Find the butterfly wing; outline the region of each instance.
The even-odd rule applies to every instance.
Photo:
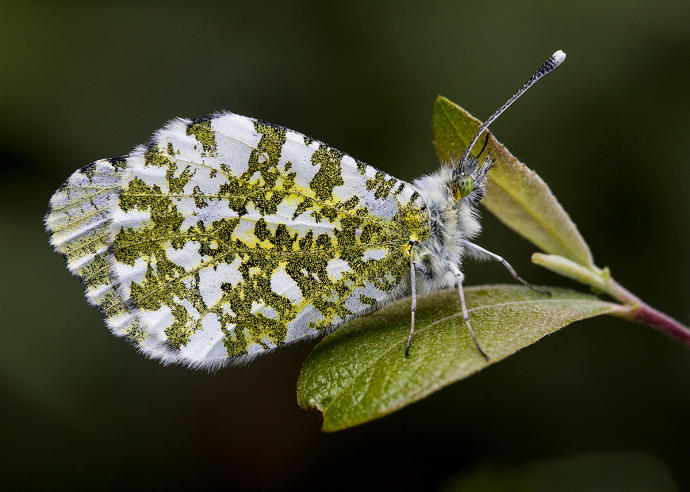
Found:
[[[88,300],[100,308],[113,334],[130,338],[144,354],[161,360],[211,368],[248,357],[308,336],[315,336],[404,293],[409,260],[404,253],[411,236],[423,241],[428,233],[427,208],[412,185],[396,179],[326,145],[294,131],[227,112],[200,120],[175,120],[159,131],[147,147],[140,147],[124,158],[98,161],[74,173],[52,198],[46,224],[53,245],[65,257],[69,269],[83,280]]]

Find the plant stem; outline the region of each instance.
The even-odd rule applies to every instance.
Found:
[[[690,329],[674,319],[650,306],[616,282],[616,281],[610,278],[610,289],[607,293],[624,304],[619,311],[612,313],[623,318],[645,324],[661,331],[669,336],[678,340],[690,347]]]
[[[554,272],[590,286],[595,293],[600,294],[605,293],[623,304],[613,314],[622,318],[642,323],[657,329],[678,340],[690,347],[690,329],[676,320],[653,308],[619,284],[612,278],[608,268],[601,269],[593,265],[582,265],[572,260],[556,255],[533,253],[532,262]]]

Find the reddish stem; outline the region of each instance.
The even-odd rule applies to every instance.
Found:
[[[642,303],[640,306],[633,310],[633,320],[643,323],[655,328],[680,341],[690,347],[690,329],[689,329],[674,319],[646,304]]]
[[[661,331],[669,336],[678,340],[690,347],[690,329],[671,317],[655,309],[644,302],[612,279],[609,284],[610,288],[609,293],[611,296],[624,303],[624,305],[618,315],[627,319],[645,324]]]

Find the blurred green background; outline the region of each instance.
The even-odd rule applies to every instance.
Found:
[[[556,48],[566,51],[569,59],[492,126],[497,137],[547,181],[587,238],[599,266],[609,265],[617,279],[652,305],[689,323],[690,180],[690,7],[687,1],[503,2],[159,2],[0,2],[0,235],[2,338],[0,344],[0,481],[6,488],[144,488],[213,487],[234,489],[365,489],[373,486],[432,490],[474,480],[502,480],[524,465],[572,457],[621,455],[616,469],[650,483],[690,490],[690,350],[650,329],[609,317],[580,322],[487,370],[385,419],[332,435],[321,434],[318,415],[298,410],[295,395],[296,375],[313,342],[290,347],[243,367],[210,374],[157,365],[108,333],[97,311],[86,304],[80,284],[51,250],[41,222],[51,194],[73,170],[98,158],[123,155],[174,116],[197,117],[221,109],[276,122],[327,142],[398,177],[410,180],[438,166],[431,141],[431,111],[435,95],[444,94],[481,118],[488,117]],[[529,263],[534,248],[485,212],[480,244],[507,257],[524,277],[536,283],[575,286]],[[468,284],[510,281],[500,265],[467,265]]]

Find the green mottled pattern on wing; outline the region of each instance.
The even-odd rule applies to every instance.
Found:
[[[374,169],[329,146],[282,127],[227,113],[203,120],[176,120],[157,133],[147,148],[140,147],[124,159],[100,161],[75,173],[53,198],[46,222],[54,245],[67,258],[69,268],[84,280],[89,300],[100,307],[114,333],[130,337],[147,355],[191,365],[216,366],[231,358],[250,355],[320,333],[403,293],[407,283],[409,238],[422,240],[428,236],[427,211],[414,187]]]

